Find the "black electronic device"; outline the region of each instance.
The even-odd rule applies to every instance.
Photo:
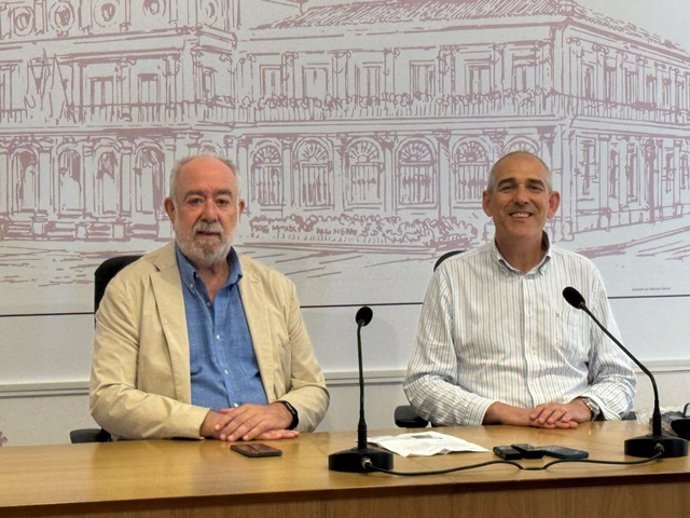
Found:
[[[548,456],[560,459],[569,460],[585,459],[589,457],[589,453],[587,451],[566,447],[555,445],[539,446],[539,448]]]
[[[246,443],[235,443],[231,445],[230,449],[243,455],[250,457],[263,457],[282,456],[282,450],[272,447],[262,443],[256,443],[248,442]]]
[[[545,453],[540,447],[525,443],[520,443],[516,444],[511,444],[511,447],[518,451],[524,459],[538,459],[543,457]]]
[[[687,440],[690,440],[690,403],[687,403],[685,406],[681,417],[675,419],[670,422],[670,426],[673,432],[678,435],[678,436]]]
[[[334,453],[329,455],[329,469],[334,471],[349,472],[372,472],[374,467],[389,470],[393,468],[393,454],[388,451],[378,448],[368,446],[367,431],[364,408],[364,388],[361,343],[361,328],[369,324],[373,316],[373,311],[367,306],[363,306],[356,312],[358,359],[359,383],[360,396],[359,407],[358,439],[357,447]]]
[[[493,452],[498,456],[505,460],[518,460],[522,458],[522,456],[520,452],[511,446],[507,445],[501,445],[493,447]]]
[[[688,452],[687,440],[677,437],[662,434],[662,420],[660,408],[658,391],[655,379],[651,372],[630,352],[608,330],[593,314],[588,308],[582,295],[577,289],[569,286],[563,290],[563,296],[570,305],[585,312],[604,333],[641,369],[650,379],[654,395],[654,406],[652,420],[652,434],[628,439],[624,443],[624,450],[625,454],[638,457],[651,457],[661,452],[661,457],[676,457],[687,456]]]

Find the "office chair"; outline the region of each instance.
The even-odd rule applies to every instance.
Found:
[[[417,414],[413,406],[409,405],[400,405],[395,408],[394,413],[394,421],[397,426],[403,428],[424,428],[429,424],[428,420],[421,417]],[[451,250],[441,255],[436,261],[433,267],[433,271],[436,271],[442,262],[451,257],[463,252],[465,250]]]
[[[106,286],[110,281],[121,269],[140,258],[142,255],[123,255],[109,258],[102,262],[94,272],[94,315],[98,308],[101,300],[105,292]],[[100,428],[90,428],[86,429],[78,429],[70,431],[70,440],[72,444],[91,442],[110,442],[112,439],[110,433]]]

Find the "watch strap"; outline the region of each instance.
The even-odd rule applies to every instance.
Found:
[[[297,411],[292,404],[287,401],[283,400],[277,400],[277,402],[285,406],[285,407],[292,416],[292,420],[288,428],[289,430],[293,430],[298,427],[299,421],[299,415]]]

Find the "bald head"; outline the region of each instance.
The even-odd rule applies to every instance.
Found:
[[[513,158],[520,157],[528,157],[540,163],[546,174],[546,183],[549,191],[553,190],[551,170],[545,162],[538,156],[528,151],[521,150],[508,153],[500,158],[498,160],[493,166],[490,171],[486,190],[492,193],[496,186],[497,171]]]

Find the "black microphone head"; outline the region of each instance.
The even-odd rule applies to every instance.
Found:
[[[358,325],[365,326],[369,324],[373,317],[373,312],[371,308],[367,306],[363,306],[357,311],[355,319]]]
[[[573,287],[569,286],[563,289],[563,296],[569,304],[577,309],[581,309],[587,306],[583,296],[578,290]]]

